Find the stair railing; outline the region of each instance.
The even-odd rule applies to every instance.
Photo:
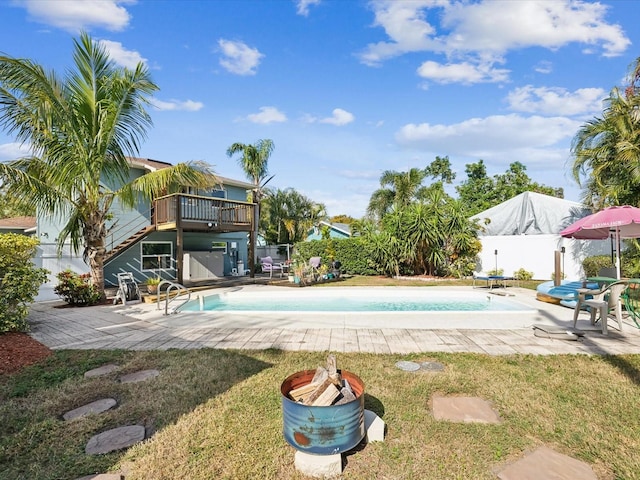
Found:
[[[157,305],[157,310],[160,310],[161,294],[161,287],[164,285],[168,285],[167,289],[165,292],[165,298],[164,315],[174,314],[177,313],[178,309],[191,300],[191,291],[179,283],[167,280],[163,280],[158,284]],[[174,301],[184,296],[187,295],[187,298],[183,300],[180,304],[176,306],[169,313],[169,305]],[[172,289],[176,293],[172,298],[171,294]]]
[[[107,237],[106,245],[109,251],[113,251],[117,246],[115,243],[115,238],[123,236],[123,241],[125,240],[135,233],[139,231],[143,228],[152,224],[150,219],[152,209],[150,208],[142,213],[142,218],[136,216],[128,222],[122,225],[114,224],[108,232]]]

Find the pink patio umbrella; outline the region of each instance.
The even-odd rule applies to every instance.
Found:
[[[603,240],[608,238],[613,235],[616,246],[616,254],[615,263],[618,280],[620,278],[620,261],[619,254],[621,238],[640,238],[640,208],[624,205],[626,206],[614,206],[606,208],[598,212],[580,219],[560,232],[561,237],[580,239],[598,239]]]

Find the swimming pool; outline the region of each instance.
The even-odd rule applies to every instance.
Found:
[[[486,293],[469,291],[446,291],[429,289],[424,287],[389,288],[379,287],[365,288],[355,287],[345,288],[334,287],[330,288],[286,289],[279,291],[251,292],[235,291],[206,295],[190,302],[181,308],[180,311],[241,312],[299,312],[303,313],[318,312],[414,312],[418,313],[433,312],[445,313],[450,312],[507,312],[530,311],[529,307],[511,299]]]

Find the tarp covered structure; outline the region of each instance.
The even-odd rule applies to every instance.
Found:
[[[498,205],[477,214],[470,218],[478,220],[481,227],[480,238],[483,246],[477,271],[485,273],[495,269],[502,269],[504,275],[512,275],[521,268],[534,274],[535,279],[551,279],[555,265],[555,252],[565,248],[565,253],[561,255],[562,269],[566,278],[574,279],[583,277],[582,262],[587,256],[609,254],[610,246],[607,242],[564,239],[559,235],[560,231],[591,212],[579,203],[533,192],[524,192]]]
[[[500,235],[533,235],[556,234],[579,219],[590,214],[592,212],[579,203],[533,192],[524,192],[500,204],[471,217],[473,219],[479,219],[484,231],[480,233],[485,236]],[[489,224],[484,220],[489,219]]]

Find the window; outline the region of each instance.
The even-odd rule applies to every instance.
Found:
[[[141,260],[142,270],[148,270],[171,269],[173,256],[172,254],[173,246],[173,242],[142,242],[141,247]]]
[[[212,248],[211,246],[212,251],[218,251],[222,252],[226,254],[227,252],[227,242],[212,242]]]

